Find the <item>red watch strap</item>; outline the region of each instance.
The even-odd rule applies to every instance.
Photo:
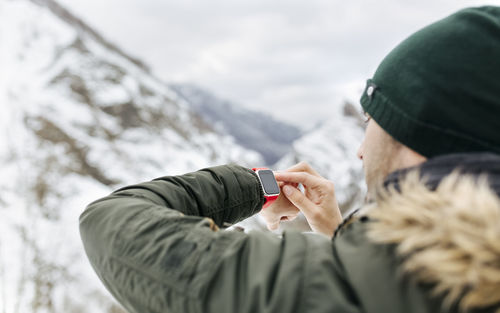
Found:
[[[275,196],[265,196],[266,201],[265,202],[263,205],[263,208],[265,208],[269,206],[280,196],[277,195],[273,195]]]

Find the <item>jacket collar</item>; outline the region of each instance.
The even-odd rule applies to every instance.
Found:
[[[431,190],[435,190],[443,178],[456,171],[461,174],[469,175],[477,178],[483,175],[487,176],[490,187],[500,196],[500,155],[497,154],[484,152],[485,153],[460,153],[444,155],[432,158],[417,166],[396,171],[388,175],[384,182],[384,187],[394,186],[399,191],[399,182],[405,178],[408,173],[417,169],[426,186]]]
[[[433,288],[433,294],[443,296],[443,305],[449,308],[456,305],[463,311],[491,308],[500,306],[500,214],[499,184],[500,180],[500,157],[494,154],[480,153],[476,154],[458,154],[443,156],[431,159],[417,167],[392,173],[386,181],[386,188],[381,189],[375,201],[367,212],[369,222],[367,235],[369,240],[376,243],[392,245],[401,262],[401,269],[420,283],[431,284]]]

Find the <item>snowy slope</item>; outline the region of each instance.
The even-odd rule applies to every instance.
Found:
[[[362,116],[357,107],[347,101],[341,106],[332,105],[331,115],[327,118],[325,122],[313,128],[308,132],[293,142],[291,151],[271,167],[277,170],[284,170],[302,161],[309,163],[320,175],[334,182],[336,195],[341,210],[344,215],[350,211],[357,208],[362,204],[366,191],[361,161],[357,159],[356,152],[363,139],[364,125]],[[279,229],[274,232],[280,234],[286,230],[291,229],[310,232],[310,228],[304,216],[300,214],[296,220],[281,223]],[[247,230],[257,229],[266,230],[265,222],[259,214],[253,217],[241,222],[237,225]]]
[[[243,165],[260,165],[266,162],[260,153],[251,147],[253,135],[242,138],[236,135],[237,125],[221,127],[212,124],[207,112],[196,108],[192,99],[188,102],[175,90],[157,79],[144,63],[121,50],[79,19],[52,0],[7,0],[0,3],[0,157],[0,311],[9,313],[50,312],[121,312],[89,266],[78,233],[78,216],[89,202],[107,194],[116,187],[169,174],[178,174],[213,165],[235,161]],[[292,127],[284,126],[269,140],[277,145],[272,155],[264,155],[267,161],[285,153],[294,139],[292,148],[275,168],[284,168],[300,160],[306,160],[336,182],[340,200],[344,199],[339,190],[351,193],[359,180],[359,169],[347,161],[360,136],[360,128],[352,121],[346,121],[339,117],[298,139]],[[247,111],[226,109],[230,120],[244,120],[248,116],[260,116]],[[256,125],[264,134],[272,121],[263,116],[265,123]],[[245,224],[258,229],[258,216]],[[209,108],[211,103],[206,98],[199,104]]]
[[[237,145],[232,137],[218,133],[169,88],[155,78],[141,62],[124,53],[55,2],[47,0],[1,1],[0,7],[1,99],[0,195],[0,309],[4,312],[117,312],[117,308],[92,271],[83,252],[78,233],[78,216],[89,202],[107,194],[116,187],[168,174],[178,174],[208,166],[235,161],[244,165],[264,163],[259,154]]]
[[[332,114],[323,124],[312,130],[294,142],[292,151],[282,158],[274,167],[283,170],[301,161],[307,162],[324,177],[334,182],[338,202],[343,212],[347,212],[357,206],[362,202],[365,192],[363,180],[362,163],[356,156],[357,150],[363,139],[363,126],[361,114],[347,101],[343,107],[332,106]]]

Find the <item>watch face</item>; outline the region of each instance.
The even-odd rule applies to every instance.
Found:
[[[273,173],[271,170],[260,170],[259,169],[258,174],[262,183],[264,190],[267,195],[276,195],[280,193],[280,189],[277,183]]]

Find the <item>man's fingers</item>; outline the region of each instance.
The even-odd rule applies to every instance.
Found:
[[[303,161],[291,167],[286,170],[288,172],[306,172],[312,175],[319,177],[321,177],[319,173],[314,170],[308,163]]]
[[[279,220],[273,223],[267,223],[267,228],[272,231],[276,230],[277,229],[278,229],[280,221]]]
[[[285,195],[299,210],[303,212],[306,217],[311,216],[316,216],[316,205],[310,200],[300,191],[292,186],[287,185],[283,187],[283,191]]]
[[[294,214],[296,215],[292,215],[286,216],[281,218],[281,221],[291,221],[298,217],[299,214]]]
[[[299,183],[303,185],[306,185],[312,188],[317,187],[324,185],[326,180],[324,179],[305,172],[276,172],[274,173],[276,180],[281,181],[292,183]]]
[[[280,215],[268,214],[264,212],[261,212],[261,215],[264,219],[266,223],[266,225],[269,230],[275,230],[279,227],[280,219]]]
[[[281,188],[286,184],[287,184],[286,182],[282,181],[278,181],[277,179],[278,186]],[[289,184],[297,188],[299,184],[297,183],[287,183]]]

